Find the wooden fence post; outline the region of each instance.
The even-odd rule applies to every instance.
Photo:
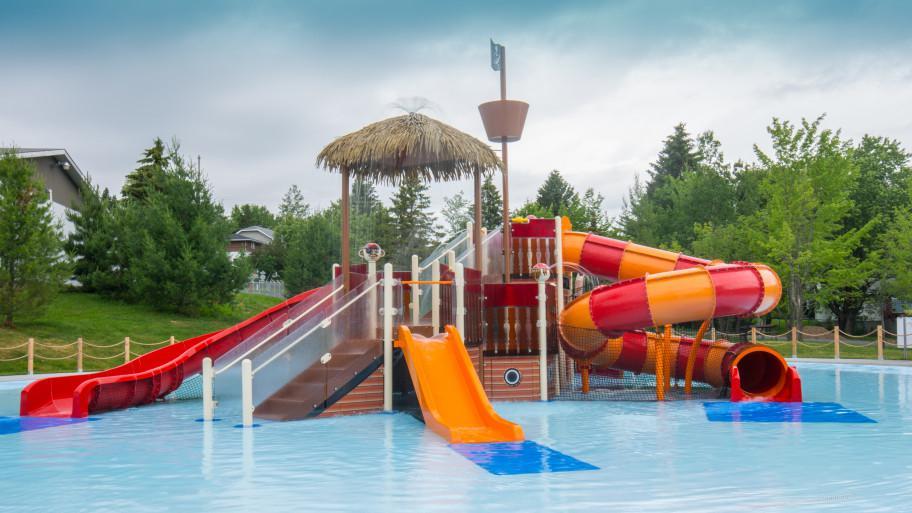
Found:
[[[173,335],[169,337],[169,345],[174,345],[175,343],[175,338]]]
[[[130,359],[130,337],[125,337],[124,340],[124,363],[129,363]]]
[[[711,335],[710,337],[713,342],[715,342],[717,338],[716,329],[714,326],[711,329]]]
[[[797,327],[793,326],[791,329],[791,338],[792,354],[792,358],[797,358],[797,340],[798,342],[797,333]]]
[[[34,372],[34,347],[35,343],[33,338],[28,338],[28,350],[27,373],[31,376]]]
[[[758,343],[757,342],[757,330],[755,326],[751,326],[751,342],[754,344]]]
[[[840,358],[840,339],[839,332],[840,332],[838,324],[834,326],[834,358],[838,361]]]
[[[80,336],[77,340],[77,372],[83,372],[83,338]]]
[[[877,360],[884,360],[883,349],[883,341],[884,343],[883,334],[883,326],[878,324],[877,329]]]

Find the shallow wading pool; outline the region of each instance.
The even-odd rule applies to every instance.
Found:
[[[862,422],[802,422],[802,415],[770,419],[767,411],[760,421],[730,415],[700,401],[664,403],[618,402],[494,403],[503,417],[522,424],[528,439],[598,469],[511,475],[493,475],[405,414],[380,414],[269,424],[253,429],[234,428],[239,419],[231,414],[214,423],[197,422],[202,408],[198,401],[172,402],[99,415],[99,420],[50,426],[23,426],[20,419],[4,419],[5,434],[0,436],[0,511],[497,511],[576,510],[681,512],[786,511],[908,511],[912,494],[912,368],[800,364],[806,402],[841,404],[846,412],[870,419]],[[0,415],[15,416],[21,383],[0,383]]]

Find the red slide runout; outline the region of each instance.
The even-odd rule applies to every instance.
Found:
[[[215,360],[276,319],[287,315],[289,309],[317,292],[318,288],[297,295],[229,328],[189,339],[148,353],[120,366],[97,373],[72,375],[40,379],[29,384],[21,391],[20,416],[67,417],[85,417],[91,414],[150,403],[169,394],[178,388],[186,377],[200,372],[203,358],[209,357]]]

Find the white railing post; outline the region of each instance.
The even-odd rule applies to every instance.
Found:
[[[205,357],[202,362],[202,378],[203,412],[203,421],[212,421],[214,416],[213,385],[213,365],[211,357]]]
[[[130,359],[130,337],[125,337],[124,340],[124,363],[129,363]]]
[[[420,292],[420,286],[416,284],[411,284],[411,310],[412,324],[416,326],[419,322],[420,312],[420,300],[419,296]],[[417,255],[412,255],[411,260],[411,280],[416,281],[420,280],[419,259]]]
[[[441,281],[440,263],[438,259],[435,259],[432,263],[432,276],[431,278],[435,283],[431,285],[432,301],[432,325],[433,333],[436,334],[440,332],[440,306],[441,302],[440,289],[440,284],[435,282]]]
[[[481,258],[482,266],[481,273],[482,277],[486,274],[487,270],[487,255],[486,250],[487,230],[484,226],[481,229],[481,242],[479,246],[482,253],[482,260]]]
[[[369,307],[368,328],[371,339],[372,338],[377,336],[377,324],[378,304],[377,291],[375,286],[377,279],[377,264],[375,260],[368,260],[368,285],[371,290],[369,297]]]
[[[244,359],[241,364],[241,370],[242,392],[241,396],[242,422],[242,427],[253,427],[253,414],[254,410],[253,399],[253,376],[252,363],[250,359]]]
[[[455,267],[457,262],[456,261],[456,255],[454,250],[448,250],[446,255],[447,257],[447,265],[451,272],[454,272]]]
[[[470,248],[474,247],[474,225],[473,221],[467,221],[466,224],[467,243],[467,247]]]
[[[457,263],[454,270],[455,278],[454,282],[456,297],[456,327],[461,336],[465,341],[465,316],[466,312],[465,305],[465,290],[464,267],[461,263]]]
[[[83,357],[84,345],[83,338],[79,337],[77,340],[77,372],[83,372],[84,355]]]
[[[543,276],[544,279],[538,279],[538,293],[537,297],[538,305],[538,318],[536,322],[538,329],[539,361],[540,387],[540,398],[543,402],[548,400],[548,383],[547,378],[548,374],[547,357],[547,312],[546,305],[547,301],[546,294],[546,286],[547,276]]]
[[[383,406],[384,411],[391,412],[393,407],[392,400],[393,376],[393,317],[394,313],[393,296],[393,290],[394,282],[393,267],[391,263],[384,264],[383,291],[383,363],[384,367],[383,374],[384,383]]]
[[[556,297],[556,307],[558,314],[563,311],[564,307],[563,274],[562,235],[562,221],[561,217],[555,217],[555,267]],[[554,373],[557,375],[556,386],[557,395],[561,393],[561,377],[568,375],[569,372],[567,359],[562,347],[559,345],[558,361],[560,368],[560,372]]]

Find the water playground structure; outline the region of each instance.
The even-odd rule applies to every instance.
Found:
[[[242,427],[254,427],[257,421],[281,421],[385,411],[409,412],[450,443],[514,442],[524,440],[522,427],[499,416],[490,401],[629,399],[662,401],[725,396],[732,401],[801,402],[801,382],[797,372],[773,349],[753,342],[727,341],[713,336],[712,320],[725,317],[760,317],[777,306],[783,288],[776,273],[764,264],[707,260],[587,233],[575,232],[568,219],[508,218],[508,144],[520,140],[529,105],[506,98],[504,53],[500,48],[501,99],[479,106],[489,141],[501,143],[501,158],[485,143],[423,114],[411,113],[375,123],[333,141],[317,156],[319,166],[342,175],[342,259],[326,285],[297,295],[237,325],[156,350],[105,372],[44,378],[29,384],[21,392],[20,413],[23,417],[83,417],[171,398],[201,398],[204,422],[238,413]],[[393,269],[381,247],[368,243],[359,253],[363,263],[350,262],[349,180],[356,178],[395,184],[408,175],[431,181],[473,179],[475,220],[464,231],[422,259],[414,255],[409,269]],[[481,175],[500,171],[503,178],[503,225],[490,233],[481,228]],[[701,325],[693,337],[674,335],[674,326],[687,322]]]

